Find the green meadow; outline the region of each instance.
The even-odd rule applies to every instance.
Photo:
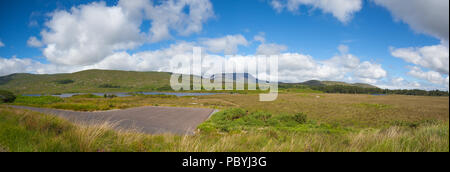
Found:
[[[35,97],[20,96],[11,104],[83,111],[109,110],[143,106],[171,106],[215,108],[221,110],[199,126],[195,135],[183,136],[170,134],[154,135],[143,134],[132,130],[113,130],[115,124],[103,123],[88,126],[69,122],[63,119],[52,116],[24,110],[13,109],[3,105],[0,106],[0,151],[76,151],[88,152],[105,151],[155,151],[159,152],[188,151],[265,151],[269,152],[286,151],[302,152],[306,151],[317,152],[344,152],[348,151],[393,152],[449,152],[449,118],[448,97],[394,96],[381,96],[313,93],[281,93],[275,102],[258,102],[258,94],[225,94],[195,97],[157,96],[136,95],[131,97],[121,97],[107,98],[88,94],[65,98],[58,98],[49,96]]]
[[[101,93],[155,91],[169,91],[168,85],[170,73],[148,72],[133,72],[91,70],[68,74],[45,75],[15,74],[0,78],[0,89],[11,91],[16,97],[0,104],[0,151],[25,152],[108,152],[124,151],[175,152],[179,151],[196,152],[236,151],[241,152],[277,152],[281,151],[300,152],[449,152],[449,96],[376,95],[366,94],[347,94],[325,93],[314,88],[318,81],[309,81],[310,87],[303,85],[282,84],[276,101],[268,102],[259,102],[259,91],[222,91],[223,94],[181,97],[164,95],[145,95],[134,93],[130,97],[100,96],[88,93]],[[17,105],[80,111],[99,111],[149,106],[212,108],[220,111],[199,125],[194,135],[159,134],[155,135],[144,134],[133,130],[114,130],[116,124],[108,123],[101,123],[90,125],[75,123],[50,115],[12,108],[7,105]],[[335,84],[340,89],[353,88],[362,84],[347,85],[344,83],[325,81],[327,85]],[[87,93],[65,98],[46,95],[59,93]],[[42,96],[23,96],[23,94],[45,94]],[[362,85],[368,90],[375,89],[368,85]],[[6,96],[12,96],[6,93],[1,93]]]

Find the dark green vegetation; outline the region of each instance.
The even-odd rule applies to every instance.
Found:
[[[120,88],[120,86],[111,84],[102,84],[98,87],[101,88]]]
[[[206,122],[197,127],[203,132],[219,132],[238,133],[242,131],[259,131],[263,130],[280,131],[307,132],[317,132],[336,133],[350,131],[350,129],[344,128],[337,125],[317,124],[316,121],[307,119],[307,115],[301,112],[294,114],[282,114],[272,115],[271,113],[259,111],[255,112],[251,112],[238,108],[232,108],[217,113]]]
[[[386,95],[390,94],[405,95],[428,96],[449,96],[449,91],[443,91],[435,90],[429,91],[416,89],[412,90],[395,90],[383,89],[367,84],[355,83],[357,84],[350,84],[342,82],[326,81],[318,81],[312,80],[303,83],[293,84],[281,83],[279,86],[281,90],[292,90],[305,89],[309,89],[325,93],[330,93],[353,94],[375,94]],[[290,92],[295,92],[294,90]]]
[[[75,82],[74,80],[68,79],[64,79],[60,80],[56,80],[55,83],[60,84],[71,84]]]
[[[14,94],[8,91],[0,90],[0,103],[10,103],[15,101],[16,97]]]
[[[0,89],[8,90],[17,94],[47,94],[70,93],[83,93],[106,92],[138,92],[161,91],[173,91],[169,84],[171,73],[159,72],[135,72],[123,71],[101,70],[88,70],[69,74],[38,75],[30,74],[16,74],[0,77]],[[410,95],[433,96],[448,96],[448,92],[435,90],[436,91],[414,90],[389,90],[377,88],[376,86],[360,83],[351,84],[343,82],[327,81],[320,81],[313,80],[302,83],[279,83],[280,92],[309,93],[334,93],[357,94],[393,94]],[[207,91],[203,89],[195,92],[228,92],[244,94],[259,93],[264,91],[238,91],[234,90],[212,91]],[[244,88],[247,88],[247,83]]]

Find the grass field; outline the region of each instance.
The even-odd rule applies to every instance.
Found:
[[[263,129],[256,119],[246,119],[254,122],[232,122],[236,126],[241,126],[239,130],[223,131],[219,124],[231,119],[227,118],[231,110],[220,113],[205,124],[209,126],[209,131],[204,131],[205,125],[201,126],[200,132],[192,136],[162,135],[146,135],[131,131],[120,131],[112,130],[113,124],[102,124],[87,126],[79,124],[73,124],[55,117],[22,110],[8,108],[1,106],[0,111],[0,151],[26,152],[31,151],[71,152],[136,151],[157,151],[168,152],[185,151],[189,152],[204,151],[309,151],[315,152],[328,151],[383,151],[404,151],[411,152],[438,151],[449,152],[449,130],[448,123],[424,123],[414,128],[407,126],[393,126],[386,128],[366,129],[355,131],[344,129],[335,129],[333,133],[326,127],[311,123],[300,123],[296,121],[292,121],[288,118],[282,118],[272,119],[284,121],[278,126],[267,126]],[[292,131],[288,128],[301,128],[305,128]]]
[[[146,135],[131,131],[115,131],[111,129],[113,124],[101,124],[90,126],[70,123],[62,119],[36,113],[0,106],[1,131],[0,136],[0,150],[9,151],[315,151],[444,151],[449,152],[449,97],[391,96],[387,96],[299,93],[282,93],[275,102],[258,102],[258,94],[228,94],[194,97],[154,96],[139,96],[116,98],[106,98],[87,95],[68,98],[40,97],[19,97],[14,104],[41,107],[88,111],[128,108],[148,105],[153,106],[209,107],[223,110],[198,127],[198,133],[192,136],[162,135]]]
[[[77,96],[63,99],[49,96],[41,97],[18,97],[14,104],[19,105],[83,111],[94,111],[101,110],[120,109],[143,106],[170,106],[193,107],[205,107],[218,109],[241,108],[251,112],[262,111],[271,113],[275,115],[280,114],[293,114],[301,112],[307,114],[310,119],[315,120],[320,123],[333,123],[337,125],[363,128],[366,127],[378,127],[389,126],[395,123],[414,123],[431,120],[442,121],[448,121],[449,117],[449,101],[448,97],[430,97],[393,95],[387,96],[335,94],[293,93],[279,94],[277,101],[270,102],[260,102],[258,94],[224,94],[208,96],[190,97],[162,96],[158,95],[146,96],[139,95],[131,97],[111,98],[96,97],[92,98],[88,96]]]

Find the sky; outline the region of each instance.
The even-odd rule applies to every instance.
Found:
[[[431,89],[449,90],[449,0],[269,0],[121,0],[109,1],[85,0],[0,0],[0,76],[16,73],[31,73],[42,74],[65,73],[91,69],[105,69],[143,71],[160,71],[173,72],[169,65],[173,61],[186,59],[177,59],[179,54],[192,55],[192,47],[201,47],[207,59],[204,68],[211,68],[214,61],[224,60],[239,63],[249,60],[254,60],[254,55],[279,55],[279,80],[283,82],[301,82],[314,79],[373,84],[382,88],[397,89]]]

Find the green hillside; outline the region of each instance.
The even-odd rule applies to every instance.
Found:
[[[53,74],[49,75],[25,74],[16,74],[0,77],[0,89],[12,91],[17,94],[51,94],[77,92],[100,92],[143,91],[166,90],[169,88],[170,73],[162,72],[135,72],[125,71],[103,70],[89,70],[68,74]]]
[[[342,86],[352,86],[364,88],[379,88],[377,87],[369,84],[361,83],[350,83],[335,81],[327,81],[309,80],[311,81],[307,81],[299,84],[302,84],[300,85],[315,86],[337,86],[335,85]]]
[[[379,88],[377,87],[369,84],[361,83],[350,83],[334,81],[321,81],[322,84],[329,86],[337,85],[346,86],[355,86],[365,88]]]
[[[70,93],[84,93],[129,92],[152,91],[171,91],[171,87],[169,85],[171,73],[163,72],[138,72],[128,71],[106,70],[88,70],[69,74],[45,74],[41,75],[35,74],[16,74],[0,77],[0,90],[7,90],[19,94],[47,94]],[[280,88],[290,89],[318,89],[326,86],[349,86],[367,89],[378,89],[376,86],[360,83],[353,84],[349,83],[333,81],[325,81],[311,80],[301,83],[280,83]]]

